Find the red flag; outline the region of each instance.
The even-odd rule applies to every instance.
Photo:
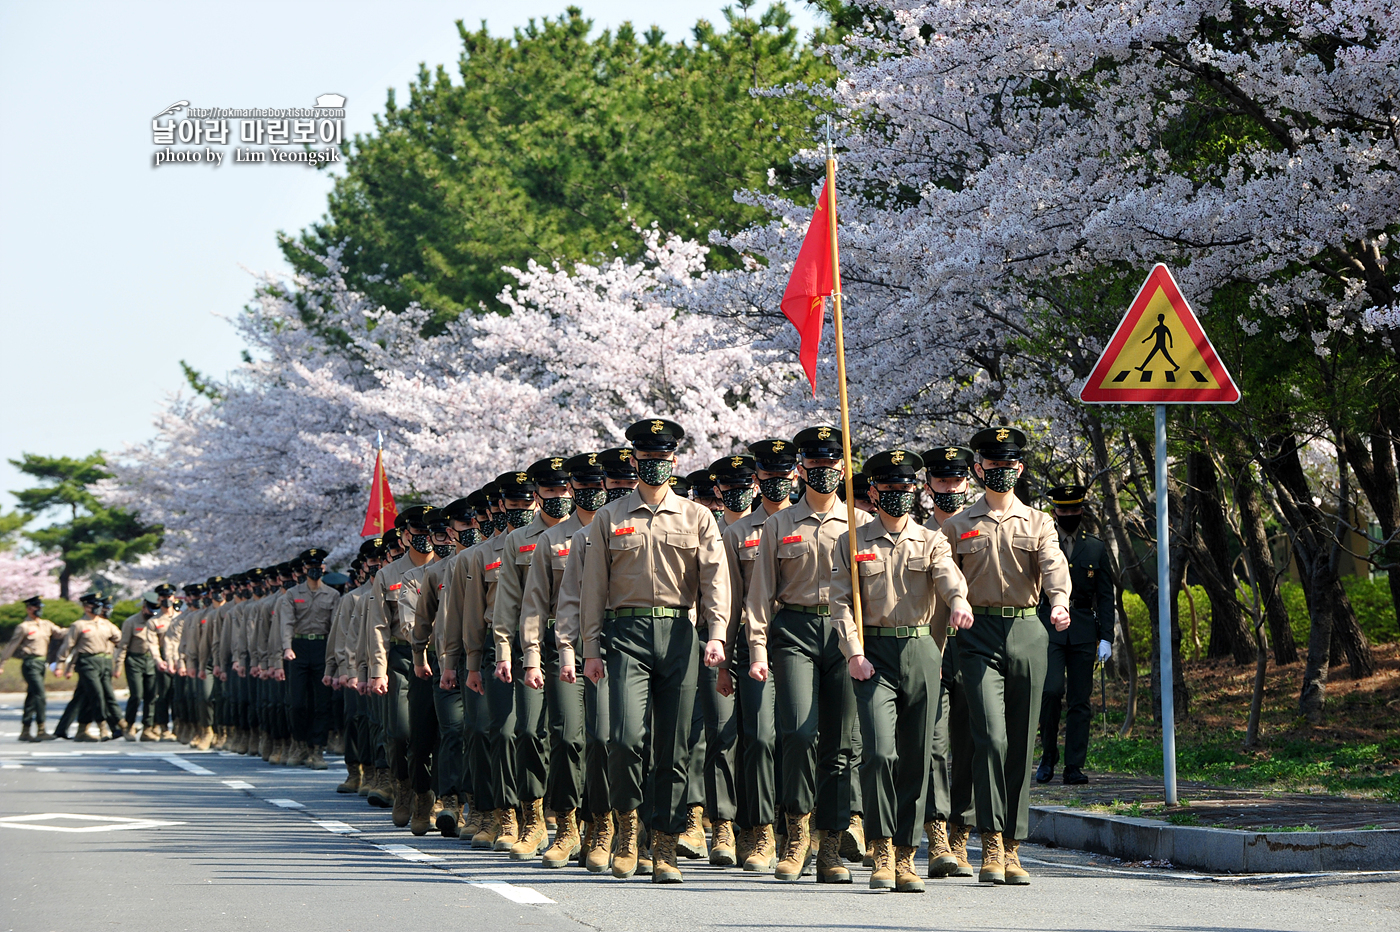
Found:
[[[361,533],[362,537],[380,536],[392,527],[397,516],[396,504],[388,483],[382,460],[382,449],[377,454],[369,502],[365,520]]]
[[[824,319],[824,298],[834,292],[834,280],[830,234],[832,224],[828,214],[828,194],[825,182],[781,302],[782,311],[798,330],[800,337],[799,359],[811,383],[814,397],[816,393],[815,385],[816,365]]]

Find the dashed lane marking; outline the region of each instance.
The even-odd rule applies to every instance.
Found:
[[[468,881],[471,885],[488,890],[519,904],[551,904],[556,902],[533,888],[514,885],[506,882],[494,881]]]
[[[399,844],[377,844],[373,846],[408,861],[421,862],[434,862],[444,860],[441,858],[424,852],[410,846]]]
[[[240,790],[250,790],[255,788],[254,785],[245,781],[233,779],[235,780],[223,780],[222,783],[230,788]]]
[[[305,809],[304,805],[294,800],[281,798],[266,799],[267,802],[284,809]]]
[[[121,817],[62,813],[40,813],[0,818],[0,826],[18,829],[72,833],[88,833],[133,830],[187,824],[179,821],[125,818]],[[53,824],[57,820],[97,823],[86,825],[67,825]]]
[[[330,832],[341,835],[360,834],[360,830],[344,822],[335,820],[312,820],[314,825],[315,824]]]

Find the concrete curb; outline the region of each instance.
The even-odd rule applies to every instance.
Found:
[[[1363,870],[1394,870],[1400,863],[1400,830],[1296,832],[1258,832],[1176,825],[1159,820],[1109,815],[1060,806],[1031,807],[1028,841],[1047,846],[1083,850],[1131,861],[1166,861],[1175,866],[1220,873],[1276,873]]]

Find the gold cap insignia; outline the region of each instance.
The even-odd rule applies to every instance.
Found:
[[[781,452],[785,448],[786,444],[784,441],[774,441],[771,446],[773,453]]]
[[[896,465],[902,463],[905,458],[905,453],[901,450],[895,450],[891,456],[891,463]]]
[[[731,458],[731,467],[737,469],[743,465],[744,459],[741,455],[736,455]]]
[[[588,456],[588,464],[592,466],[597,466],[597,453],[589,453]]]
[[[563,458],[554,458],[550,460],[551,469],[561,470],[564,462]]]
[[[998,442],[1005,442],[1010,436],[1010,429],[1003,427],[997,430],[995,438]]]
[[[709,480],[713,481],[717,481],[717,474],[713,472],[708,474]]]
[[[958,458],[958,448],[954,447],[947,447],[945,454],[945,460],[954,460]]]
[[[817,435],[818,439],[825,440],[831,438],[831,429],[827,427],[818,428]]]
[[[652,420],[650,431],[655,434],[663,432],[665,429],[665,423],[661,420]]]
[[[529,482],[529,475],[525,472],[520,472],[516,474],[516,481],[523,484]]]

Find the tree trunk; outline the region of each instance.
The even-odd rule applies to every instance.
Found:
[[[1247,462],[1238,468],[1239,479],[1236,484],[1236,499],[1239,509],[1245,554],[1253,579],[1258,590],[1269,629],[1268,642],[1272,645],[1275,663],[1280,666],[1297,662],[1298,652],[1287,610],[1282,600],[1279,584],[1281,571],[1275,568],[1273,555],[1269,546],[1259,498],[1260,489]]]
[[[1256,647],[1245,623],[1236,592],[1236,580],[1230,568],[1229,550],[1230,534],[1214,461],[1207,452],[1198,451],[1188,454],[1188,495],[1193,496],[1198,523],[1182,528],[1183,538],[1191,553],[1192,564],[1200,578],[1211,603],[1211,641],[1206,655],[1212,658],[1232,657],[1237,666],[1254,662]]]
[[[1394,609],[1400,618],[1400,478],[1397,469],[1391,424],[1400,430],[1400,413],[1385,407],[1376,411],[1369,451],[1359,435],[1350,431],[1339,432],[1343,452],[1377,518],[1384,542],[1377,555],[1380,567],[1388,570],[1388,580]]]
[[[70,582],[72,574],[65,563],[59,575],[60,591],[60,598],[66,601],[70,599]]]
[[[1127,662],[1128,695],[1126,700],[1125,717],[1119,732],[1119,737],[1130,737],[1135,721],[1138,681],[1136,650],[1132,642],[1131,634],[1120,588],[1116,597],[1117,621],[1123,649]]]

